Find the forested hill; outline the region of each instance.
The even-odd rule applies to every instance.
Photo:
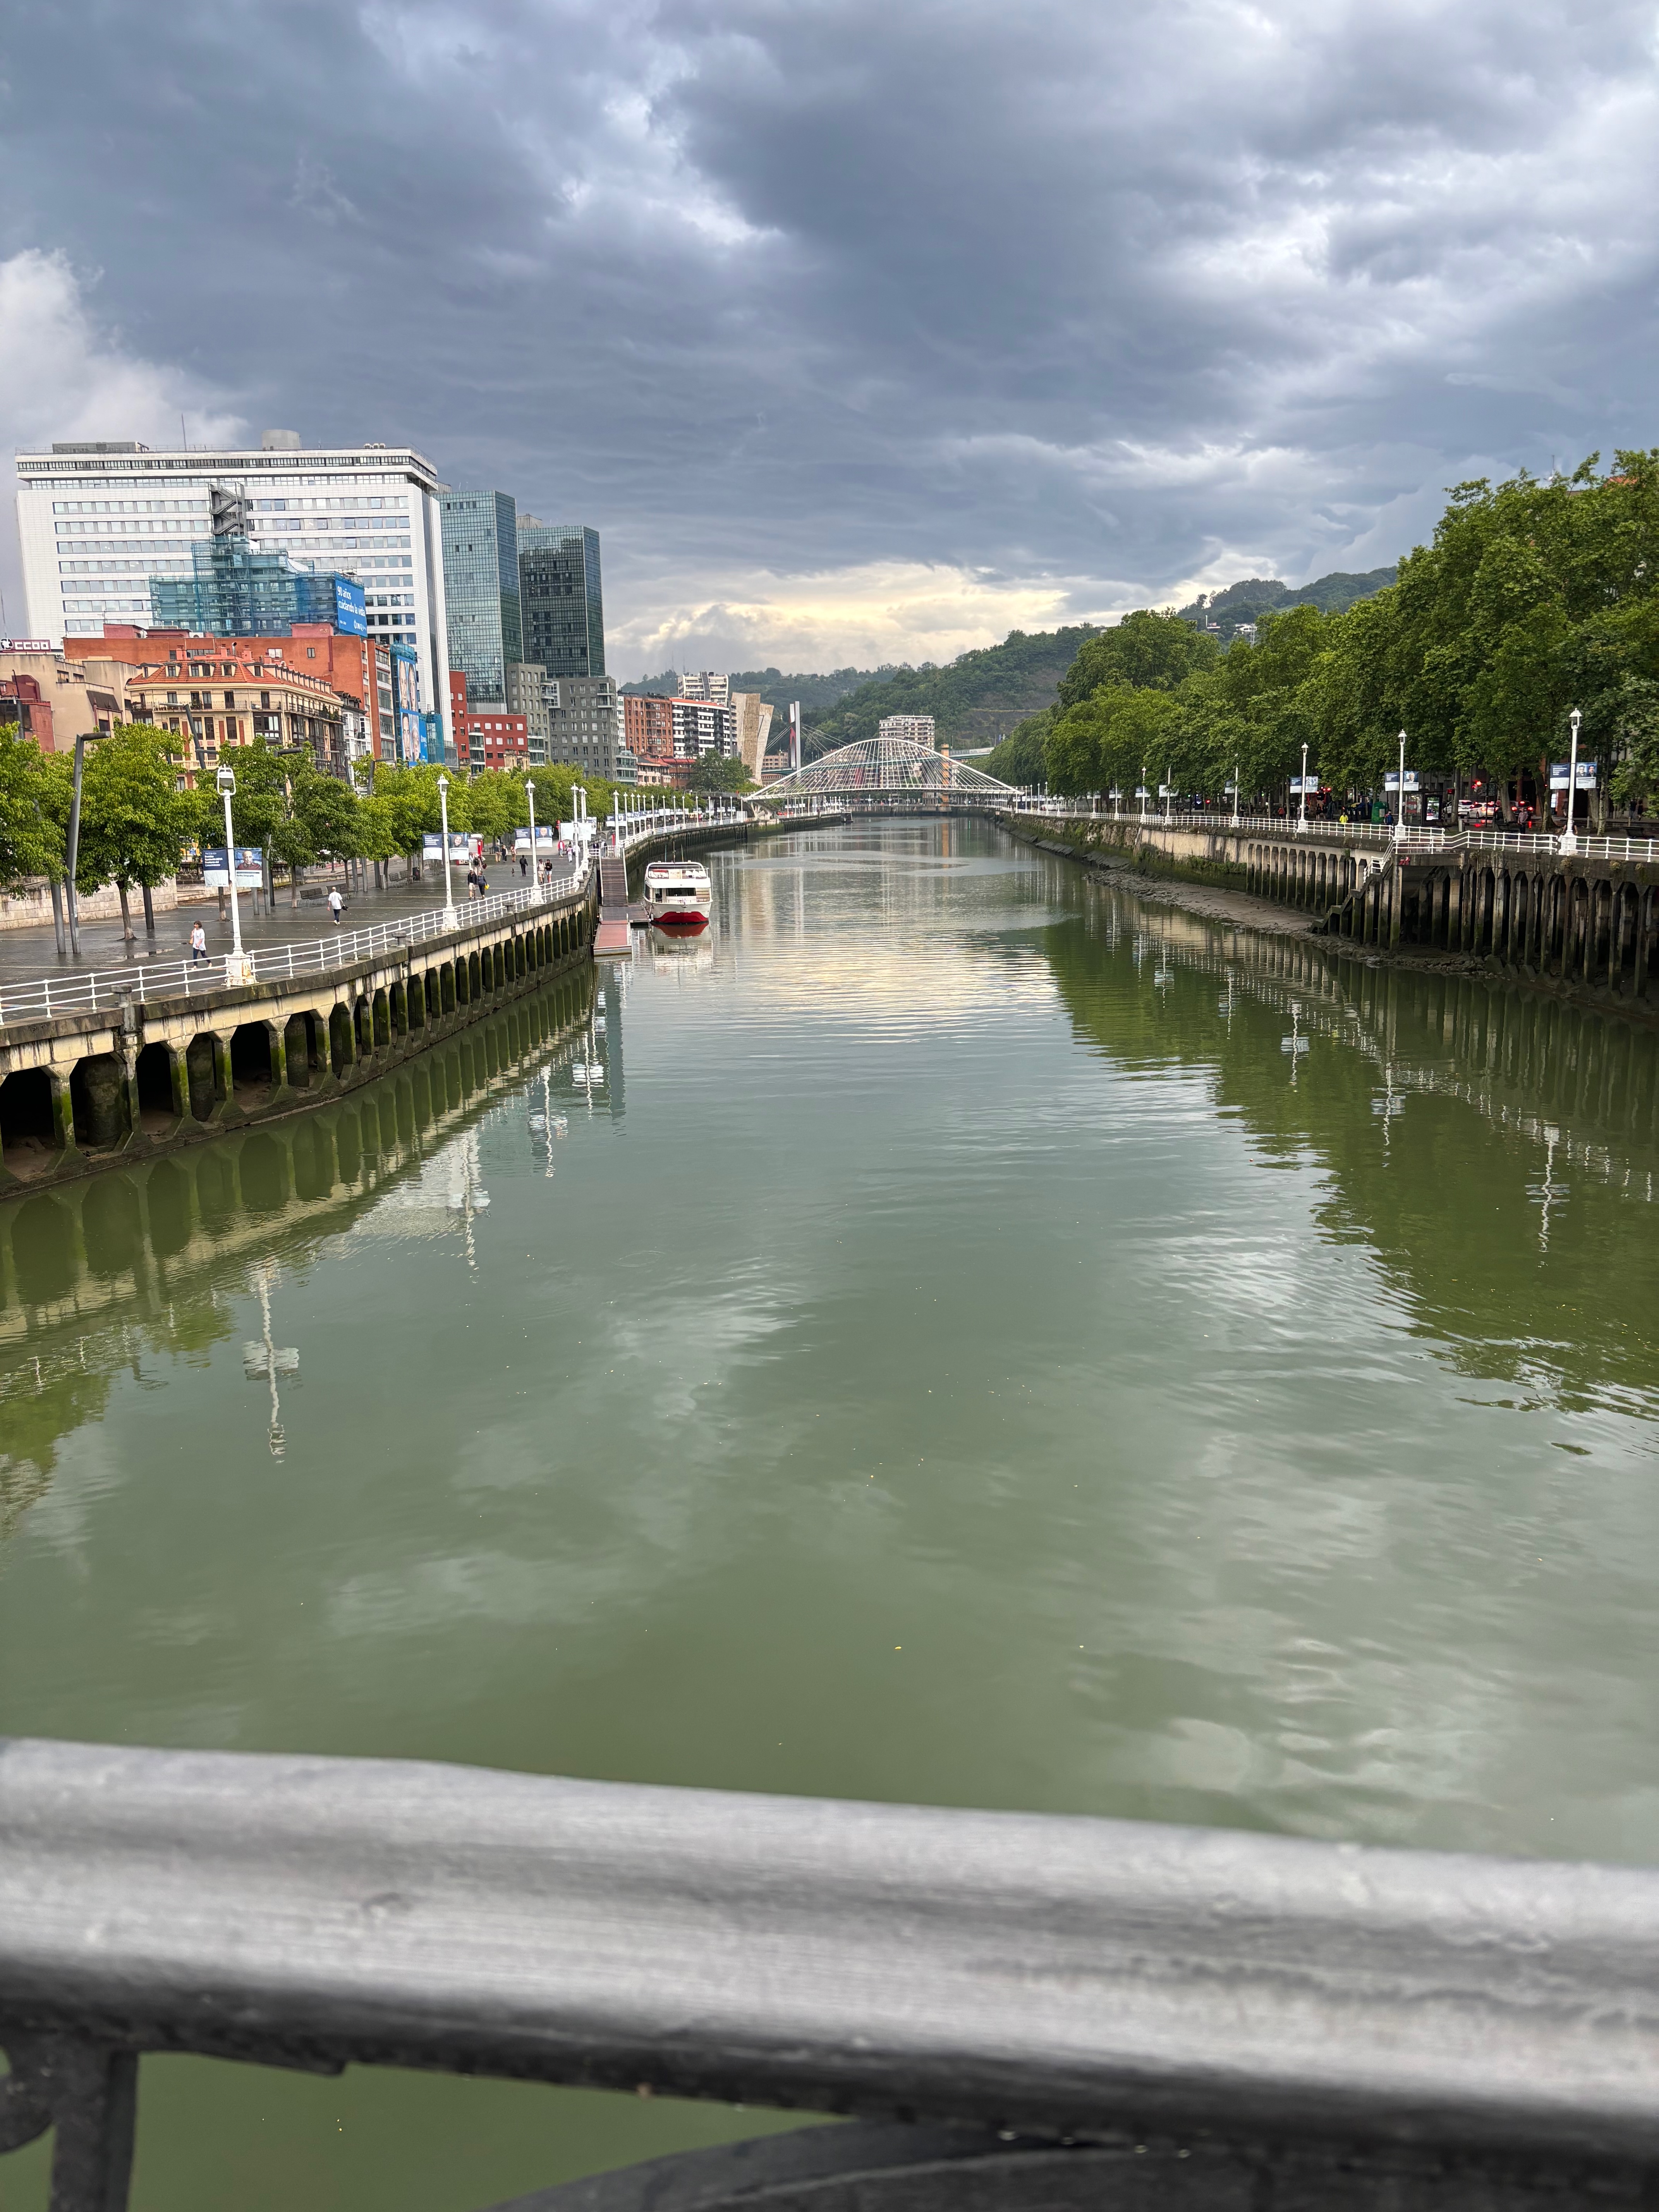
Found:
[[[890,714],[927,714],[935,719],[937,740],[963,750],[991,743],[1034,711],[1053,704],[1057,684],[1085,641],[1097,634],[1094,625],[1079,625],[1048,633],[1012,632],[1003,644],[969,652],[944,667],[903,668],[884,672],[853,691],[826,714],[806,713],[805,753],[809,758],[876,733],[880,719]]]
[[[1295,590],[1273,579],[1244,579],[1178,610],[1181,618],[1201,628],[1217,627],[1227,643],[1239,623],[1255,623],[1265,613],[1284,611],[1297,605],[1313,605],[1324,613],[1339,613],[1396,581],[1395,565],[1367,572],[1333,572]]]

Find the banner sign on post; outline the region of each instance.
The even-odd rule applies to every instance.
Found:
[[[258,889],[263,885],[263,848],[235,848],[235,880],[237,889]],[[225,848],[206,848],[203,853],[203,881],[207,888],[225,889],[229,887],[230,878]]]
[[[474,837],[469,834],[451,831],[450,836],[450,856],[452,863],[471,861],[476,855]],[[441,832],[424,834],[422,841],[423,856],[439,863],[442,860],[443,839]]]
[[[1107,793],[1107,797],[1112,801],[1115,802],[1120,801],[1123,794],[1121,789],[1115,787]]]
[[[597,817],[585,817],[579,820],[561,822],[558,826],[560,841],[568,843],[590,842],[597,828]]]
[[[1580,760],[1577,767],[1577,790],[1593,791],[1596,788],[1598,762]],[[1552,792],[1565,792],[1569,787],[1570,763],[1552,763],[1550,770],[1550,788]]]
[[[1310,794],[1317,793],[1321,787],[1317,776],[1310,775],[1305,778],[1293,775],[1289,781],[1289,787],[1291,793],[1299,794],[1304,792]],[[1414,778],[1407,786],[1407,789],[1415,788]]]
[[[1176,795],[1176,787],[1168,784],[1160,784],[1158,787],[1158,795],[1161,798],[1166,798]]]
[[[556,840],[553,824],[537,823],[535,832],[535,847],[538,855],[550,854],[556,850]],[[516,829],[514,835],[514,854],[529,854],[531,838],[528,825]]]
[[[1405,790],[1407,794],[1420,791],[1419,771],[1408,769],[1405,773]],[[1384,790],[1396,793],[1400,787],[1400,775],[1398,770],[1386,772],[1384,778]]]
[[[1152,795],[1147,787],[1136,787],[1133,796],[1138,799],[1143,799]]]

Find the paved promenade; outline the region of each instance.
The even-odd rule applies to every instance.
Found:
[[[134,891],[130,901],[137,942],[124,945],[119,919],[82,922],[82,961],[58,954],[52,926],[0,931],[0,983],[20,983],[37,978],[188,957],[190,930],[199,919],[206,932],[209,953],[221,956],[231,950],[232,934],[228,908],[222,921],[215,896],[195,900],[156,916],[156,935],[151,941],[144,934],[141,892]],[[273,911],[255,913],[252,893],[239,894],[243,943],[250,947],[316,941],[333,927],[325,899],[303,899],[292,908],[286,886],[279,887]],[[382,890],[349,890],[337,877],[348,905],[343,927],[355,930],[442,905],[441,865],[427,868],[421,881]],[[492,862],[487,871],[490,891],[515,890],[527,882],[514,862]],[[457,871],[453,884],[458,910],[468,904],[464,868]],[[324,880],[319,876],[304,888],[314,888]]]

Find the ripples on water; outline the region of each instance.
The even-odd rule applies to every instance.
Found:
[[[1148,908],[975,825],[820,831],[717,864],[718,929],[697,944],[641,948],[588,1044],[580,993],[489,1024],[351,1104],[3,1210],[0,1370],[4,1540],[0,1671],[8,1729],[174,1743],[408,1753],[668,1781],[1146,1815],[1389,1841],[1650,1860],[1659,1832],[1651,1689],[1656,1413],[1656,1037],[1517,991],[1372,969]]]

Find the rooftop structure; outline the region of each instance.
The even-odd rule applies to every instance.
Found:
[[[141,672],[128,681],[128,696],[144,721],[176,733],[183,739],[184,771],[189,784],[211,773],[223,757],[260,738],[275,749],[310,751],[319,769],[342,778],[347,775],[343,696],[323,677],[291,665],[281,657],[265,658],[251,641],[236,660],[214,664],[215,681],[191,684],[176,672]],[[354,712],[361,715],[362,702],[354,702]]]

